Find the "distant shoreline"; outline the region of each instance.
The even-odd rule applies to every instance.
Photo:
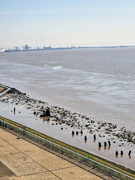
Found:
[[[88,46],[90,47],[84,46],[85,47],[81,46],[77,47],[73,46],[69,47],[56,47],[54,48],[50,46],[50,47],[39,48],[35,48],[21,49],[20,48],[16,49],[9,49],[11,48],[7,49],[4,49],[4,48],[0,50],[1,54],[3,52],[16,52],[31,51],[44,51],[48,50],[46,51],[50,50],[48,51],[53,50],[64,50],[79,49],[89,49],[104,48],[135,48],[135,45],[126,46],[125,44],[125,46],[123,45],[119,46]]]

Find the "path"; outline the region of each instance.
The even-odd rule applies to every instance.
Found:
[[[77,180],[75,179],[82,180],[88,180],[86,179],[94,180],[98,180],[102,179],[98,177],[97,176],[81,168],[72,163],[61,158],[56,155],[49,152],[33,144],[6,131],[0,128],[0,162],[1,160],[0,167],[0,180],[38,180],[36,179],[43,180],[47,180],[51,179],[55,180],[59,179],[68,180]],[[1,165],[4,164],[5,166]]]

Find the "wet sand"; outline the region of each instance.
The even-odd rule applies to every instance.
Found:
[[[135,144],[135,135],[133,132],[127,131],[124,127],[120,129],[114,124],[101,121],[97,121],[93,118],[90,118],[85,115],[74,113],[69,110],[55,106],[50,105],[47,103],[31,98],[24,93],[16,91],[16,93],[12,93],[5,96],[0,99],[0,103],[1,115],[10,119],[14,121],[22,124],[45,134],[61,141],[79,148],[117,163],[127,167],[131,169],[135,170],[134,163],[135,165],[135,154],[134,150]],[[51,117],[49,118],[40,118],[40,115],[48,108],[50,109]],[[108,143],[106,147],[104,147],[104,142]],[[131,149],[131,156],[127,155]],[[118,151],[118,156],[115,156],[116,151]],[[87,141],[84,140],[85,135],[87,137]],[[108,142],[109,140],[112,146],[109,146]],[[99,148],[99,142],[101,142],[101,148]],[[120,155],[121,151],[123,151],[124,155]],[[97,137],[94,141],[94,134]],[[15,114],[13,110],[15,106]],[[74,131],[74,135],[72,135],[72,131]],[[80,132],[84,132],[81,134]]]

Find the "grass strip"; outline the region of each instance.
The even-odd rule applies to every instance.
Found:
[[[123,166],[107,160],[103,158],[87,152],[80,149],[72,146],[60,141],[55,139],[51,137],[36,131],[30,128],[26,127],[25,126],[25,130],[38,136],[50,141],[54,143],[70,150],[77,153],[82,155],[95,161],[101,163],[101,164],[116,170],[122,173],[132,177],[135,178],[135,171],[132,170]],[[0,116],[0,119],[5,121],[18,127],[22,129],[24,128],[24,126],[20,124],[6,118]]]

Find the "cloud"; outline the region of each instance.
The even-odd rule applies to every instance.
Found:
[[[26,14],[36,14],[41,13],[41,14],[46,12],[42,12],[30,11],[2,11],[4,12],[0,12],[0,14],[4,15],[8,14],[6,15],[12,15],[13,13],[13,15]]]
[[[79,9],[73,8],[74,9],[70,8],[71,9],[65,8],[58,8],[60,9],[55,9],[51,10],[50,8],[50,10],[38,11],[0,11],[0,14],[3,15],[23,15],[27,14],[25,15],[32,14],[54,14],[69,12],[67,13],[71,12],[73,12],[77,11],[75,12],[79,11]]]

